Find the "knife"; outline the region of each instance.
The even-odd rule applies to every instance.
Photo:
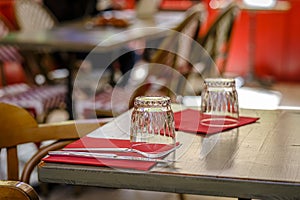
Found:
[[[81,151],[87,152],[85,151],[99,152],[97,153],[104,152],[132,152],[137,153],[145,157],[150,158],[160,158],[169,154],[177,149],[183,145],[181,144],[177,144],[177,145],[168,150],[163,151],[159,152],[147,152],[141,151],[137,149],[131,148],[121,148],[123,147],[105,148],[100,147],[92,148],[85,148],[87,147],[81,148],[64,148],[61,150],[68,151],[75,151],[75,152],[79,151],[83,152]]]
[[[80,157],[93,158],[99,158],[112,159],[123,160],[140,161],[153,162],[162,163],[166,163],[175,162],[174,160],[170,160],[156,159],[143,157],[129,156],[120,156],[116,154],[108,153],[97,153],[85,152],[67,151],[49,151],[48,153],[49,155],[62,156]]]

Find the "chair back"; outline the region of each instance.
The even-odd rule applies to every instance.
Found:
[[[100,124],[96,122],[75,123],[75,121],[47,124],[37,124],[36,120],[23,108],[6,103],[0,102],[0,150],[5,147],[7,154],[7,180],[18,180],[29,183],[31,173],[36,166],[47,153],[48,151],[60,148],[88,133],[94,130],[100,126]],[[19,178],[19,162],[17,149],[18,145],[29,143],[40,143],[44,141],[48,141],[50,140],[57,141],[48,145],[38,149],[29,161],[27,161],[22,171],[22,176]]]
[[[206,15],[206,10],[203,4],[200,3],[194,6],[187,11],[187,15],[185,19],[162,41],[158,48],[150,59],[150,65],[149,76],[155,76],[157,80],[160,80],[163,89],[166,90],[166,94],[169,96],[183,95],[185,88],[188,76],[193,64],[190,61],[190,57],[193,52],[193,46],[197,39],[199,35],[201,25],[204,15]],[[160,68],[157,64],[160,64]]]
[[[223,75],[226,69],[226,64],[228,57],[230,47],[232,32],[235,20],[237,16],[239,9],[237,4],[233,2],[225,7],[215,19],[202,38],[200,36],[199,42],[202,46],[207,52],[211,59],[206,59],[215,62],[213,63],[206,63],[205,71],[203,73],[209,74],[206,76],[211,76],[217,73],[214,71],[215,66],[217,66],[220,75]]]
[[[56,25],[58,23],[55,17],[46,7],[39,3],[35,1],[31,0],[15,0],[15,5],[14,3],[15,10],[16,20],[21,30],[37,30],[50,29]]]
[[[23,182],[17,181],[4,181],[0,180],[0,199],[9,199],[28,200],[38,200],[39,198],[39,197],[35,191],[30,185]]]
[[[158,41],[158,45],[156,39],[153,44],[146,48],[143,56],[145,61],[148,62],[140,65],[136,65],[130,75],[128,83],[124,88],[115,87],[109,94],[104,92],[97,95],[96,98],[91,100],[91,104],[87,104],[84,112],[86,117],[93,117],[93,115],[110,117],[118,115],[133,107],[135,97],[143,95],[167,95],[174,99],[178,93],[182,93],[185,85],[187,73],[182,73],[178,72],[182,66],[189,65],[186,58],[188,57],[191,52],[191,44],[198,36],[201,23],[204,15],[206,14],[206,10],[203,4],[200,3],[190,8],[186,13],[186,17],[173,29],[161,40]],[[145,71],[146,76],[141,78],[139,70]],[[96,100],[96,105],[91,107],[91,106]],[[156,80],[153,79],[154,76]]]

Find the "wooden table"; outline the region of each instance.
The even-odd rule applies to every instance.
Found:
[[[113,51],[124,46],[130,42],[141,39],[149,40],[161,37],[165,35],[169,29],[174,27],[181,22],[185,15],[185,12],[166,11],[158,12],[153,18],[147,19],[140,19],[135,17],[135,12],[131,10],[126,10],[124,11],[114,11],[114,16],[119,18],[128,19],[131,24],[127,27],[112,27],[114,26],[91,27],[86,24],[91,20],[89,19],[84,19],[79,22],[71,22],[67,24],[61,24],[61,25],[49,30],[36,30],[24,32],[11,32],[4,38],[0,39],[0,45],[14,45],[21,49],[25,56],[33,64],[34,59],[30,58],[32,52],[43,50],[50,51],[69,52],[83,52],[88,53],[92,51],[95,53]],[[73,118],[72,103],[73,81],[73,76],[69,76],[68,82],[67,109],[72,120]],[[66,66],[72,75],[75,58],[71,56],[66,59]]]
[[[176,153],[178,161],[171,167],[164,168],[156,166],[149,171],[119,170],[106,167],[96,167],[90,166],[40,162],[38,169],[39,180],[42,182],[71,184],[130,189],[194,194],[244,198],[269,199],[300,199],[300,125],[300,111],[284,110],[241,110],[242,116],[260,117],[259,121],[236,129],[207,137],[178,131],[177,139],[184,144]],[[124,114],[97,131],[88,135],[92,137],[105,137],[128,138],[128,134],[123,133],[128,129],[128,122],[130,115]],[[211,151],[206,151],[213,141],[217,141]],[[173,109],[178,110],[178,106]],[[117,127],[116,122],[120,122]]]

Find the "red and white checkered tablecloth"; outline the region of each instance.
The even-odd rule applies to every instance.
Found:
[[[4,102],[16,105],[28,110],[32,112],[35,116],[39,116],[52,109],[57,108],[63,103],[65,102],[66,87],[61,85],[51,86],[44,86],[30,87],[25,84],[15,84],[13,85],[7,86],[1,89],[1,93],[0,102]]]
[[[115,87],[114,89],[103,91],[100,93],[96,94],[95,98],[89,98],[91,99],[81,101],[78,106],[80,111],[78,112],[82,112],[85,118],[89,117],[90,113],[94,113],[98,110],[111,112],[117,114],[123,113],[124,112],[129,109],[129,102],[131,95],[131,93],[127,90],[123,88],[121,88]]]

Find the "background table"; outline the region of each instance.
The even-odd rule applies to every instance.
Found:
[[[49,30],[18,31],[9,33],[6,37],[0,40],[0,44],[4,44],[15,45],[24,50],[37,50],[44,49],[66,51],[84,51],[84,52],[93,50],[101,52],[121,47],[131,41],[139,39],[147,39],[153,37],[158,37],[168,29],[175,27],[185,17],[185,12],[165,11],[158,12],[153,18],[147,19],[142,19],[136,18],[134,11],[128,10],[123,11],[114,11],[114,16],[119,18],[128,19],[130,25],[125,27],[105,26],[96,26],[92,27],[88,25],[90,18],[83,19],[79,21],[64,23]]]
[[[90,166],[40,162],[38,172],[40,181],[45,182],[95,186],[130,189],[209,195],[247,198],[270,199],[300,199],[300,138],[299,111],[272,110],[242,110],[240,115],[256,117],[260,117],[259,121],[236,129],[207,137],[178,131],[178,140],[184,144],[176,153],[178,161],[173,168],[155,167],[149,171],[119,170],[106,167],[96,167]],[[128,134],[121,131],[115,123],[119,122],[128,128],[129,114],[125,114],[89,135],[91,137],[128,138]],[[210,152],[200,158],[200,151],[206,145],[213,141],[218,141]]]

